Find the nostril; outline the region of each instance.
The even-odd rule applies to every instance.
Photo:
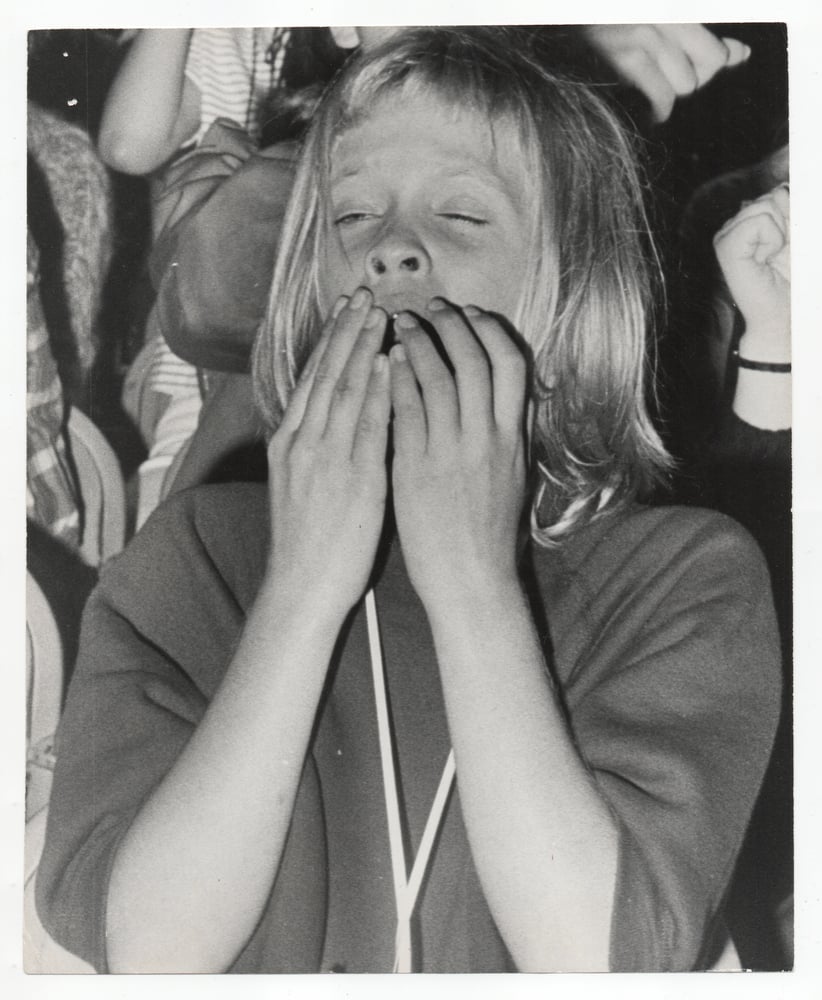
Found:
[[[413,272],[419,271],[420,264],[419,259],[415,256],[410,256],[402,260],[400,264],[400,268]]]
[[[387,269],[385,263],[378,257],[374,256],[371,262],[373,270],[376,274],[380,275],[385,273]]]

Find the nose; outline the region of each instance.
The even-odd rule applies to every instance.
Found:
[[[409,278],[416,279],[430,274],[431,264],[429,256],[423,244],[412,231],[392,228],[381,234],[379,239],[367,252],[365,266],[367,275],[371,280],[397,278]]]

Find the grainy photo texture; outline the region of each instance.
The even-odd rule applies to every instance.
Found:
[[[786,27],[778,23],[735,24],[42,30],[29,33],[27,240],[27,711],[25,965],[27,972],[511,972],[783,970],[793,967],[790,263]]]

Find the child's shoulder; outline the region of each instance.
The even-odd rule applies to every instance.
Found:
[[[606,580],[635,593],[652,587],[661,593],[686,582],[697,591],[702,586],[731,591],[736,587],[744,587],[749,592],[769,587],[767,568],[759,547],[744,527],[719,512],[694,507],[668,506],[648,507],[637,504],[597,519],[577,531],[555,550],[537,550],[534,561],[538,577],[563,580],[566,587],[576,584],[595,593]]]
[[[759,549],[747,530],[730,517],[715,511],[697,507],[672,505],[650,506],[635,504],[622,510],[595,520],[570,539],[565,555],[565,559],[586,558],[594,551],[600,551],[606,558],[610,551],[617,553],[633,549],[645,559],[652,560],[661,556],[668,561],[683,556],[691,557],[702,551],[715,552],[729,549],[757,558]]]
[[[729,517],[698,508],[636,506],[600,518],[580,530],[557,549],[538,552],[534,558],[535,583],[550,631],[558,674],[566,685],[573,678],[590,677],[611,671],[615,665],[644,659],[656,662],[664,649],[676,649],[675,661],[686,667],[706,657],[722,672],[734,674],[741,657],[749,656],[747,671],[774,692],[778,687],[779,669],[770,581],[764,558],[748,532]]]
[[[242,537],[255,529],[264,528],[267,532],[267,489],[265,484],[233,482],[192,487],[171,496],[157,508],[138,535],[184,529],[188,528],[206,543],[227,538]]]
[[[246,581],[250,584],[263,570],[269,528],[266,485],[260,483],[225,483],[191,488],[172,496],[159,506],[122,552],[107,564],[101,576],[101,583],[117,590],[120,583],[129,586],[129,581],[154,579],[161,585],[187,579],[192,587],[196,581],[219,577],[233,589]]]

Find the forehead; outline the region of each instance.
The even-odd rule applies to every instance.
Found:
[[[434,93],[401,92],[380,97],[359,120],[336,137],[331,148],[330,172],[332,184],[349,177],[373,174],[383,169],[398,170],[403,174],[420,171],[462,173],[523,193],[528,176],[522,142],[514,122],[504,118],[492,121],[479,109],[458,106]]]

